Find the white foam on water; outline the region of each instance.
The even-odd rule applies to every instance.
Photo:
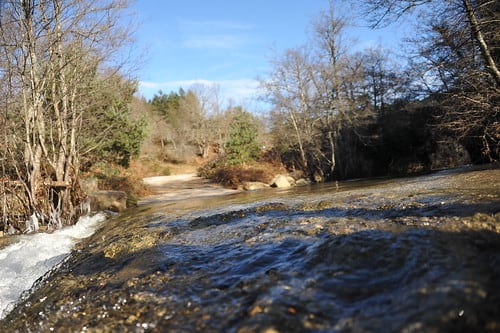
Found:
[[[0,319],[6,316],[12,309],[16,302],[24,291],[30,289],[35,281],[41,277],[53,267],[58,264],[68,256],[76,242],[84,238],[91,236],[95,231],[99,225],[105,218],[101,213],[90,217],[86,216],[80,218],[78,222],[72,226],[57,230],[52,233],[40,233],[20,236],[18,241],[0,250]]]

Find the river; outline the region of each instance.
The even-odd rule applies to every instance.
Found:
[[[71,255],[59,267],[36,282],[34,287],[0,323],[0,332],[354,332],[500,332],[500,169],[463,168],[412,178],[364,180],[279,190],[266,190],[143,205],[110,219],[92,236],[78,243]]]

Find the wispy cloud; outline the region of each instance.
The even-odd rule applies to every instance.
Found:
[[[181,32],[188,32],[186,33],[205,31],[229,31],[227,30],[236,31],[247,31],[253,29],[253,25],[242,22],[233,21],[225,20],[203,20],[199,21],[191,20],[181,20],[177,23]]]
[[[187,48],[204,49],[235,49],[239,47],[244,44],[244,39],[240,36],[228,34],[214,34],[212,35],[196,35],[188,36],[183,42],[183,46]]]
[[[140,93],[147,98],[151,98],[160,90],[167,93],[171,91],[176,91],[180,88],[187,90],[194,85],[199,84],[209,87],[217,86],[220,88],[221,98],[226,101],[232,100],[237,103],[245,103],[256,98],[259,84],[257,80],[246,78],[240,79],[218,80],[197,79],[191,80],[182,80],[159,82],[141,81],[139,84]]]
[[[181,20],[178,24],[183,46],[187,48],[200,49],[235,49],[240,47],[249,41],[249,33],[253,26],[241,22],[208,20],[206,21],[199,21]]]

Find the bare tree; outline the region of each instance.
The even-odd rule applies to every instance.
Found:
[[[8,143],[9,157],[29,200],[26,208],[29,215],[33,212],[49,218],[49,223],[58,227],[75,221],[75,206],[81,198],[78,193],[79,147],[78,136],[82,127],[96,105],[103,102],[93,100],[96,78],[103,80],[106,74],[103,70],[110,58],[127,39],[127,32],[118,28],[119,12],[127,6],[127,0],[98,1],[94,0],[13,0],[4,2],[0,18],[0,67],[8,71],[8,78],[3,83],[8,85],[12,102],[9,106],[9,113],[16,114],[21,121],[18,125],[11,122],[12,138]]]
[[[198,152],[201,157],[205,159],[208,158],[210,147],[217,139],[217,132],[220,136],[221,129],[214,128],[216,124],[213,120],[214,115],[220,114],[219,87],[215,85],[194,84],[189,90],[187,97],[191,97],[190,99],[186,99],[185,105],[181,104],[181,107],[185,106],[185,112],[190,114],[189,122],[190,124],[191,141],[198,147]]]
[[[277,114],[286,115],[285,117],[276,117],[277,121],[279,119],[287,121],[280,126],[291,128],[288,137],[289,143],[291,147],[297,147],[300,158],[300,163],[299,168],[308,169],[307,148],[308,144],[313,138],[313,127],[314,117],[310,114],[314,109],[314,102],[315,94],[314,90],[312,71],[307,48],[303,47],[302,48],[290,49],[285,52],[282,59],[278,59],[273,62],[274,69],[267,80],[262,80],[261,85],[266,92],[268,100],[275,106]]]
[[[420,78],[418,85],[427,91],[427,96],[438,96],[445,112],[440,115],[440,129],[443,135],[453,135],[476,151],[477,146],[481,147],[483,156],[490,160],[496,160],[500,154],[500,130],[498,116],[498,99],[500,95],[500,36],[498,32],[498,26],[500,22],[500,5],[497,1],[483,0],[477,1],[463,0],[429,1],[407,0],[402,1],[388,0],[364,0],[366,11],[374,26],[390,22],[412,12],[417,15],[419,37],[409,38],[416,51],[412,61],[414,78]]]
[[[361,83],[361,66],[345,58],[336,62],[333,69],[331,63],[322,61],[308,53],[305,47],[287,51],[282,59],[274,63],[275,69],[269,78],[261,82],[263,88],[267,91],[269,100],[276,107],[273,113],[275,138],[278,144],[286,146],[297,151],[299,158],[298,163],[293,166],[308,172],[318,180],[331,176],[334,171],[337,159],[338,139],[343,125],[352,126],[357,122],[358,112],[357,104],[359,99],[358,90]]]
[[[439,18],[445,17],[449,24],[453,22],[464,25],[468,31],[469,35],[473,38],[479,47],[481,56],[489,72],[492,76],[499,87],[500,85],[500,73],[498,61],[494,55],[498,46],[498,36],[496,28],[500,22],[498,2],[489,0],[474,1],[466,0],[447,0],[443,1],[431,0],[365,0],[365,8],[373,27],[376,27],[391,22],[400,18],[407,13],[420,10],[422,20],[427,24],[432,24],[431,22],[443,21]]]
[[[339,150],[339,144],[348,145],[352,144],[341,137],[345,127],[356,128],[360,123],[360,119],[367,116],[366,92],[364,88],[363,64],[360,58],[348,53],[347,43],[344,36],[345,21],[337,17],[333,0],[327,10],[322,12],[313,22],[313,38],[310,45],[286,51],[283,56],[273,62],[273,70],[267,80],[262,80],[261,85],[267,93],[268,99],[276,108],[274,113],[275,127],[280,134],[287,127],[289,132],[286,136],[278,134],[281,140],[289,140],[288,145],[296,149],[300,157],[297,167],[302,168],[318,180],[331,177],[335,170],[338,160],[348,160],[355,152],[347,148]],[[342,151],[343,156],[339,156],[338,151]],[[354,134],[360,133],[354,129]]]
[[[393,103],[396,99],[401,97],[401,86],[403,83],[403,76],[398,67],[400,67],[395,61],[390,60],[391,51],[379,47],[373,48],[369,48],[358,54],[362,65],[362,69],[365,82],[365,93],[369,96],[373,110],[377,112],[382,112],[385,106]]]

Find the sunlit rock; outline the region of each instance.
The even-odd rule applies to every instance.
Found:
[[[271,187],[282,188],[287,188],[292,186],[295,182],[295,181],[292,177],[284,175],[279,175],[273,179],[271,183]]]
[[[243,185],[243,190],[248,191],[252,191],[264,189],[270,187],[269,185],[261,182],[245,182]]]

